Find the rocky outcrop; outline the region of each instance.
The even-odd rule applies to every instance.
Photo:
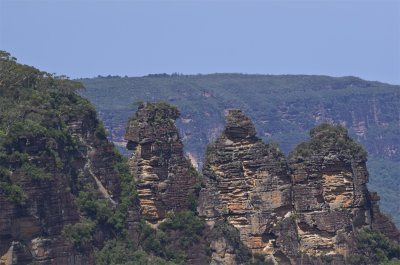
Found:
[[[225,130],[216,140],[208,146],[203,172],[206,177],[205,187],[201,190],[198,209],[199,215],[204,217],[210,227],[215,227],[216,221],[225,220],[238,229],[242,242],[254,252],[262,253],[272,264],[325,264],[329,258],[334,264],[345,264],[345,260],[348,256],[357,252],[356,234],[358,230],[365,226],[374,227],[393,240],[399,241],[399,232],[391,221],[380,212],[376,202],[380,198],[374,193],[370,193],[367,188],[368,174],[366,167],[366,153],[363,148],[348,136],[347,132],[343,127],[323,124],[311,130],[311,139],[295,148],[289,156],[288,164],[280,151],[256,138],[253,123],[240,110],[230,110],[227,117]],[[216,257],[223,264],[231,264],[232,258],[229,254],[226,260]]]
[[[289,155],[289,166],[292,172],[293,198],[299,244],[299,252],[310,257],[323,257],[330,256],[335,258],[337,264],[344,264],[344,260],[358,251],[356,236],[359,230],[366,226],[375,228],[392,240],[399,241],[399,232],[393,223],[384,215],[380,212],[377,203],[379,197],[368,191],[367,186],[369,175],[366,168],[367,152],[349,136],[347,130],[339,125],[333,126],[324,122],[310,131],[310,140],[297,146]]]
[[[290,174],[283,153],[263,142],[256,135],[253,123],[239,110],[230,110],[226,120],[226,125],[225,129],[215,142],[208,146],[206,159],[203,169],[203,173],[207,178],[205,187],[200,194],[198,210],[200,216],[204,216],[208,224],[212,227],[218,220],[225,219],[240,231],[240,240],[254,252],[272,254],[272,250],[277,238],[273,231],[275,226],[285,218],[292,215]]]
[[[102,131],[94,109],[84,113],[78,106],[70,104],[63,112],[62,119],[55,119],[54,123],[63,131],[65,138],[58,142],[46,135],[29,136],[19,135],[19,145],[13,147],[21,154],[26,154],[30,165],[34,165],[40,172],[35,174],[24,168],[21,158],[2,157],[1,166],[8,169],[8,173],[21,189],[22,201],[15,201],[12,196],[6,192],[4,186],[0,190],[0,264],[65,264],[94,264],[93,245],[90,243],[78,249],[71,241],[61,236],[64,227],[69,224],[75,224],[81,220],[81,214],[77,207],[76,200],[79,190],[86,186],[93,187],[102,199],[108,200],[110,208],[118,201],[120,190],[119,178],[115,172],[114,167],[116,162],[113,148],[108,142],[104,135],[99,135]],[[107,236],[105,230],[98,238],[100,246]],[[49,155],[49,150],[56,150]]]
[[[386,215],[379,210],[378,202],[380,199],[379,195],[375,192],[369,192],[370,198],[372,205],[371,210],[372,222],[371,226],[379,231],[390,239],[394,241],[400,242],[400,232],[395,225],[391,219],[391,218]]]
[[[168,212],[177,212],[188,208],[188,194],[192,190],[195,182],[195,178],[191,177],[189,171],[189,163],[183,155],[183,145],[176,127],[174,123],[180,114],[176,107],[170,105],[164,102],[151,103],[147,102],[139,105],[136,115],[131,118],[127,125],[125,138],[128,142],[127,149],[135,151],[128,162],[134,177],[137,183],[138,198],[140,202],[141,212],[142,216],[147,220],[154,223],[161,221],[166,217]]]
[[[322,124],[311,130],[311,139],[307,142],[299,145],[289,156],[289,164],[292,170],[293,194],[293,201],[296,214],[296,220],[301,252],[315,256],[340,254],[346,257],[356,251],[355,230],[367,225],[372,225],[375,221],[375,217],[380,214],[375,213],[371,202],[371,198],[366,185],[369,177],[366,168],[366,152],[352,139],[348,136],[347,131],[343,127],[326,124]],[[398,233],[397,229],[391,232]]]
[[[77,208],[73,201],[72,195],[66,190],[69,185],[61,175],[56,175],[53,180],[33,183],[25,177],[20,181],[27,199],[25,206],[17,206],[9,201],[4,194],[0,194],[1,209],[0,218],[0,231],[1,235],[0,246],[1,255],[0,264],[26,264],[34,261],[38,264],[51,264],[52,260],[58,264],[91,264],[93,258],[90,245],[82,252],[77,252],[74,248],[73,244],[60,237],[62,229],[66,224],[79,222],[79,216]]]

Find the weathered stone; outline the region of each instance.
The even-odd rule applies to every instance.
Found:
[[[21,187],[26,197],[25,205],[18,206],[11,202],[0,188],[0,255],[1,259],[0,264],[27,264],[31,262],[38,264],[94,264],[93,247],[89,244],[77,250],[71,242],[60,236],[65,225],[79,222],[81,217],[75,202],[77,180],[78,174],[82,185],[89,185],[95,188],[101,197],[108,201],[110,206],[114,205],[119,199],[120,187],[119,178],[114,170],[116,162],[113,147],[109,145],[104,137],[97,136],[95,132],[99,122],[94,113],[77,113],[71,106],[71,110],[66,112],[60,121],[66,124],[71,133],[77,141],[77,150],[70,154],[63,153],[61,143],[53,143],[55,149],[59,148],[61,154],[74,156],[73,162],[68,165],[58,166],[56,161],[52,158],[40,156],[39,152],[45,152],[46,138],[40,137],[35,138],[20,136],[20,150],[24,150],[29,156],[30,162],[39,166],[46,165],[45,170],[46,176],[38,180],[32,179],[24,172],[14,165],[15,161],[7,161],[7,167],[17,169],[12,172],[13,178]],[[103,244],[105,237],[93,237],[98,239],[99,245]],[[62,167],[70,168],[71,172],[63,172]],[[103,235],[108,234],[104,230]]]
[[[399,241],[399,232],[391,221],[385,215],[381,214],[377,205],[379,198],[375,193],[369,193],[366,185],[368,181],[368,173],[366,169],[366,155],[362,148],[351,139],[344,128],[325,124],[311,130],[311,140],[301,144],[289,155],[289,169],[283,155],[275,149],[264,143],[255,136],[254,127],[249,119],[240,110],[231,110],[226,118],[227,124],[222,134],[208,146],[203,172],[206,177],[205,188],[201,189],[198,209],[199,215],[204,217],[208,225],[214,229],[221,220],[226,220],[237,229],[244,244],[254,252],[262,253],[271,264],[325,264],[328,255],[331,264],[345,264],[344,258],[357,251],[355,235],[362,226],[372,226],[393,240]],[[230,264],[232,257],[223,255],[228,249],[223,238],[213,241],[215,264]]]
[[[268,255],[275,255],[275,250],[270,251],[272,239],[265,236],[272,233],[275,224],[291,214],[292,209],[291,202],[291,188],[289,172],[283,153],[269,146],[256,137],[253,123],[239,110],[230,110],[226,118],[227,126],[217,140],[208,147],[206,160],[203,168],[203,172],[207,179],[205,188],[201,190],[198,207],[199,215],[205,217],[208,224],[213,225],[216,221],[226,218],[230,224],[239,230],[240,238],[246,246],[255,252],[264,253]],[[225,264],[229,264],[229,260],[224,260]]]
[[[366,185],[368,181],[368,173],[366,169],[366,157],[361,147],[357,144],[347,135],[347,131],[342,127],[323,124],[311,130],[311,139],[307,142],[298,146],[289,157],[289,165],[292,171],[293,195],[293,201],[296,213],[296,219],[299,241],[299,250],[303,254],[310,256],[339,255],[346,257],[356,252],[356,242],[355,238],[356,230],[364,226],[370,226],[378,223],[381,225],[375,225],[382,233],[389,235],[389,231],[396,237],[399,233],[392,222],[376,222],[377,216],[381,216],[377,205],[371,207],[371,197]],[[338,260],[334,261],[339,264],[344,264],[344,260]]]
[[[127,126],[125,138],[128,142],[127,147],[132,149],[135,152],[128,162],[134,177],[137,182],[137,189],[141,210],[142,216],[147,220],[154,223],[164,219],[168,212],[176,212],[188,208],[188,194],[193,188],[195,180],[189,173],[189,164],[186,160],[183,154],[183,145],[176,127],[174,121],[180,114],[177,108],[162,102],[156,103],[144,103],[139,106],[135,116],[129,122]]]

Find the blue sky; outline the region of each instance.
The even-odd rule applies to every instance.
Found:
[[[0,49],[8,51],[21,62],[52,73],[65,74],[73,78],[103,75],[139,76],[154,73],[171,73],[175,72],[187,74],[225,72],[271,74],[321,74],[335,76],[354,75],[365,79],[400,84],[400,1],[261,1],[197,1],[193,0],[181,1],[62,1],[58,0],[40,1],[0,0]]]

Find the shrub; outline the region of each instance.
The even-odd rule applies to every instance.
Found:
[[[182,211],[175,214],[170,214],[166,220],[158,226],[163,232],[168,232],[172,230],[182,230],[185,234],[184,238],[181,238],[181,243],[184,248],[186,248],[195,242],[199,241],[199,236],[201,236],[204,228],[204,221],[200,218],[196,216],[192,211]]]
[[[1,180],[0,185],[3,191],[9,200],[13,203],[18,206],[24,206],[26,203],[26,196],[23,191],[21,187],[16,184],[9,183],[7,182],[2,181]]]
[[[310,130],[311,139],[307,142],[303,142],[297,146],[294,150],[290,152],[289,157],[290,160],[295,160],[299,158],[303,159],[308,157],[312,155],[317,155],[322,154],[322,152],[333,148],[338,149],[339,152],[361,159],[366,159],[367,153],[363,147],[348,136],[348,132],[343,126],[339,125],[334,126],[328,123],[323,123]]]
[[[124,264],[129,261],[134,259],[134,250],[132,245],[130,245],[124,241],[114,239],[106,242],[105,246],[100,250],[95,248],[95,260],[96,264],[100,265],[117,264]]]
[[[62,236],[72,242],[77,249],[81,250],[88,244],[92,241],[92,234],[96,224],[92,221],[89,219],[83,218],[81,221],[73,225],[69,224],[65,226],[62,232]]]
[[[361,229],[356,237],[357,243],[357,248],[360,254],[353,255],[348,258],[348,262],[351,264],[396,264],[396,263],[400,257],[400,244],[397,242],[391,241],[384,235],[377,230],[370,227],[366,227]]]
[[[29,163],[24,163],[21,168],[24,172],[25,171],[32,180],[39,180],[48,179],[49,177],[49,175],[45,173],[43,168],[39,168],[34,165],[35,164]]]
[[[107,135],[102,122],[100,121],[99,121],[96,127],[95,133],[96,137],[101,138],[99,139],[103,140],[107,138]]]
[[[197,200],[194,192],[192,191],[191,190],[188,194],[187,200],[188,204],[188,206],[189,210],[195,213],[197,212]]]
[[[106,202],[95,197],[93,189],[88,191],[80,191],[77,200],[78,206],[80,210],[84,211],[94,220],[100,224],[107,224],[112,225],[112,221],[111,218],[113,214],[112,209],[107,206]]]

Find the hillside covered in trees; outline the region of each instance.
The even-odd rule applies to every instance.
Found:
[[[258,134],[267,142],[280,142],[280,147],[286,154],[298,144],[306,140],[310,129],[323,122],[342,125],[349,130],[349,134],[365,147],[368,152],[368,168],[371,174],[369,188],[380,193],[382,198],[381,205],[383,211],[392,215],[397,224],[400,224],[400,209],[397,203],[399,199],[398,191],[400,184],[400,86],[368,81],[353,77],[336,78],[325,76],[285,75],[276,76],[271,75],[220,74],[204,75],[154,74],[143,77],[124,78],[116,76],[100,77],[80,80],[87,88],[81,94],[92,101],[109,132],[109,139],[119,146],[124,146],[123,138],[126,121],[136,107],[133,103],[137,101],[148,101],[165,100],[179,107],[182,113],[181,118],[177,120],[177,126],[183,139],[186,154],[201,167],[203,155],[209,140],[214,139],[222,131],[224,122],[223,117],[229,108],[240,108],[253,120]]]

